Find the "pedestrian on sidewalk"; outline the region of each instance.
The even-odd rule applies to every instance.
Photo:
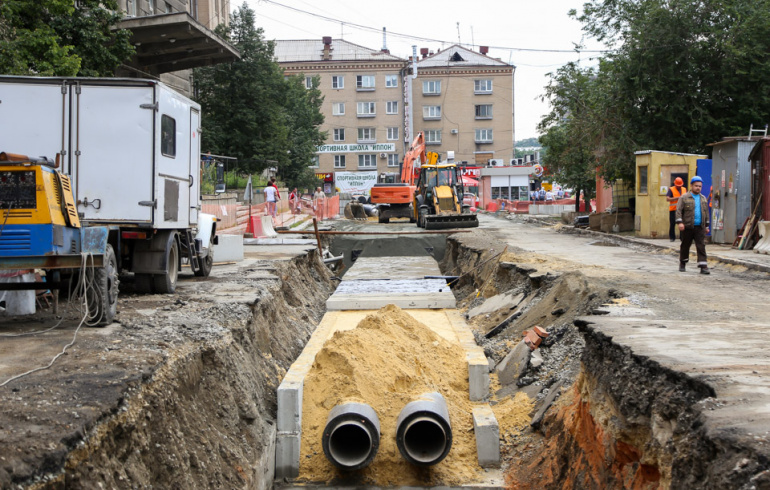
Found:
[[[317,187],[315,192],[313,195],[313,205],[316,216],[320,221],[323,216],[324,202],[326,197],[324,192],[323,192],[321,187]]]
[[[299,197],[296,186],[290,194],[289,197],[290,206],[292,214],[297,214],[298,210]]]
[[[689,253],[691,245],[695,241],[697,256],[697,263],[701,274],[709,274],[705,244],[705,237],[709,230],[709,215],[707,198],[701,194],[703,180],[698,176],[691,178],[691,190],[683,195],[679,200],[676,207],[676,222],[680,231],[681,244],[680,249],[680,262],[679,271],[684,273],[686,264],[689,260]]]
[[[274,219],[276,216],[277,202],[279,198],[279,193],[277,187],[275,183],[275,178],[271,178],[268,184],[264,189],[266,204],[265,214],[273,217]]]
[[[679,198],[688,191],[683,185],[683,180],[681,177],[677,177],[674,181],[674,185],[669,188],[667,192],[666,199],[669,203],[669,237],[671,242],[676,241],[676,232],[675,234],[676,224],[675,219],[676,213],[676,209]]]

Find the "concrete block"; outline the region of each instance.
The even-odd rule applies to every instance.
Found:
[[[300,445],[301,437],[298,433],[282,432],[279,431],[276,436],[275,455],[275,478],[278,479],[298,477],[299,473]]]
[[[389,304],[393,304],[403,309],[451,309],[456,307],[456,299],[444,279],[396,279],[392,280],[380,279],[372,280],[343,280],[327,301],[326,306],[328,311],[347,310],[378,309]]]
[[[490,382],[489,375],[489,364],[482,350],[481,352],[476,351],[467,353],[469,380],[469,399],[472,401],[480,401],[485,399],[489,394],[489,386]]]
[[[512,309],[518,306],[524,298],[524,294],[521,293],[517,294],[510,292],[496,295],[488,299],[478,306],[468,311],[468,317],[473,318],[479,315],[491,313],[504,308]]]
[[[545,398],[540,408],[533,417],[530,425],[537,430],[540,426],[546,412],[561,393],[561,389],[564,383],[564,380],[560,380],[550,387],[549,394]]]
[[[541,366],[544,362],[544,360],[540,351],[536,350],[531,353],[529,364],[534,368],[537,368]]]
[[[500,443],[499,426],[493,411],[488,405],[474,407],[472,412],[475,436],[476,440],[478,464],[482,467],[496,467],[500,465]]]
[[[634,229],[634,216],[630,213],[602,213],[600,216],[600,231],[607,233],[612,232],[613,225],[617,224],[619,228],[618,232],[633,231]]]
[[[501,362],[497,365],[496,370],[500,384],[504,386],[516,382],[526,370],[529,361],[531,350],[523,340],[517,344]]]
[[[240,235],[221,235],[217,235],[218,244],[214,244],[214,258],[215,262],[223,262],[242,261],[244,258],[244,250],[243,237]]]
[[[296,373],[289,372],[279,386],[277,392],[277,430],[280,432],[297,432],[301,431],[303,383],[305,373]]]
[[[268,444],[264,451],[261,455],[257,466],[258,475],[255,490],[271,490],[275,477],[276,443],[277,434],[274,424],[267,429],[271,432],[268,438]]]

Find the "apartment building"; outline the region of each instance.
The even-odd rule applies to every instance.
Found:
[[[463,161],[470,165],[485,166],[490,159],[501,160],[507,165],[514,156],[513,95],[513,83],[514,67],[497,59],[487,56],[488,49],[482,46],[478,53],[457,44],[433,54],[423,47],[417,64],[417,78],[413,81],[412,98],[415,132],[423,131],[430,151],[435,151],[444,156],[450,151],[454,151],[456,161]]]
[[[316,160],[317,172],[327,174],[340,171],[372,171],[397,173],[404,154],[405,123],[404,100],[404,78],[408,61],[392,55],[386,50],[374,50],[342,40],[325,37],[320,40],[276,40],[275,57],[286,75],[304,75],[309,85],[313,76],[320,77],[320,90],[324,96],[322,111],[326,118],[321,130],[328,132],[327,143],[319,147]]]
[[[237,50],[213,32],[215,27],[229,22],[230,0],[119,0],[119,8],[125,13],[125,17],[117,26],[132,32],[131,41],[136,49],[136,55],[117,70],[116,76],[143,78],[157,78],[189,98],[193,95],[192,68],[234,61],[241,57]]]

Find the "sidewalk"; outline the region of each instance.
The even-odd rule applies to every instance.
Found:
[[[770,273],[770,255],[757,253],[753,250],[737,250],[728,245],[707,243],[706,248],[708,259],[718,261],[726,264],[743,266],[749,269],[767,273]],[[646,239],[623,234],[611,234],[589,230],[576,228],[575,233],[595,236],[599,238],[623,241],[629,243],[651,246],[669,252],[673,255],[678,255],[681,241],[671,242],[668,238],[662,239]],[[690,251],[692,257],[695,257],[695,248],[694,243]]]

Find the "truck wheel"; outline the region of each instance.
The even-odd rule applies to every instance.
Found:
[[[194,275],[200,277],[208,277],[210,273],[213,266],[214,260],[214,248],[213,250],[214,242],[214,237],[212,233],[208,247],[208,252],[205,258],[200,261],[200,269],[194,271]]]
[[[168,236],[165,249],[166,256],[167,270],[165,274],[159,274],[153,275],[154,292],[158,294],[167,294],[174,293],[177,283],[179,264],[179,250],[175,232],[171,232]]]
[[[104,265],[98,268],[94,268],[93,274],[94,282],[94,287],[88,289],[86,294],[89,313],[94,326],[104,326],[110,324],[113,320],[116,313],[119,282],[117,260],[112,247],[109,243],[106,247],[104,257]]]

